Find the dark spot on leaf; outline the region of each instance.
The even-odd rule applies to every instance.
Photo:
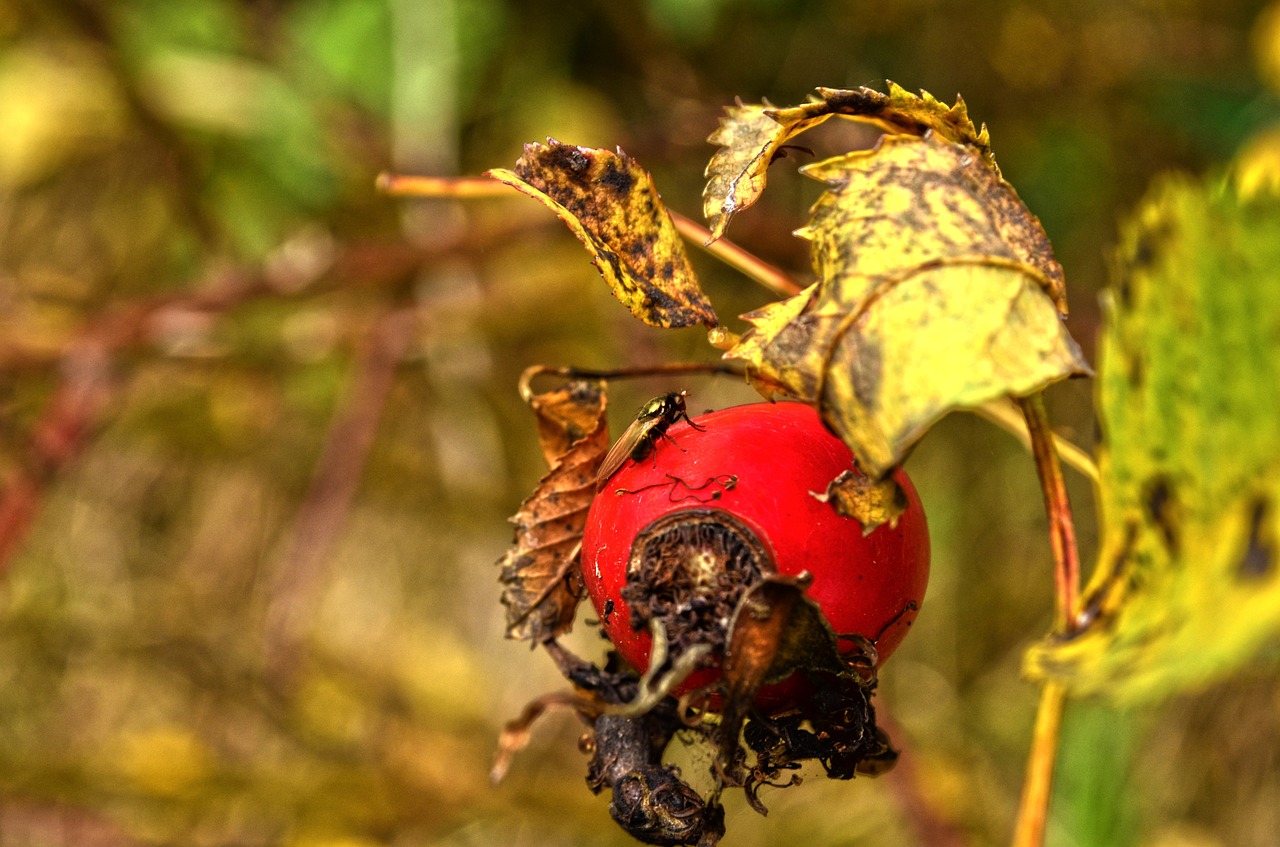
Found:
[[[850,332],[849,339],[852,354],[849,358],[853,390],[858,402],[869,408],[876,408],[881,388],[883,365],[880,347],[868,338]]]
[[[1132,295],[1132,287],[1129,276],[1126,274],[1116,287],[1119,303],[1126,310],[1131,308],[1133,300]]]
[[[1139,233],[1129,259],[1129,270],[1134,271],[1146,270],[1154,264],[1165,245],[1174,233],[1170,222],[1166,219],[1145,228]]]
[[[1130,361],[1126,375],[1130,388],[1136,391],[1141,390],[1145,377],[1145,364],[1140,357],[1136,356]]]
[[[575,175],[580,175],[590,168],[590,159],[576,146],[551,140],[545,151],[545,162],[553,169]]]
[[[605,172],[597,179],[601,184],[611,189],[620,197],[625,197],[631,190],[634,183],[634,178],[614,161],[610,160],[606,164]]]
[[[1166,548],[1174,557],[1178,554],[1180,547],[1179,528],[1178,524],[1179,504],[1168,476],[1161,475],[1148,480],[1144,487],[1143,503],[1148,517],[1159,530]]]
[[[1276,554],[1274,540],[1264,537],[1268,523],[1269,505],[1265,499],[1260,499],[1254,504],[1250,520],[1250,526],[1246,549],[1239,568],[1239,577],[1247,579],[1264,577],[1275,568]]]

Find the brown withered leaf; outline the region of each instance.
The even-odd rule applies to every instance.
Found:
[[[1089,372],[1087,363],[1063,324],[1066,303],[1061,270],[1039,223],[973,147],[934,134],[885,136],[876,147],[807,166],[803,172],[829,186],[815,206],[809,225],[796,233],[810,240],[819,281],[799,295],[745,316],[753,325],[727,357],[745,360],[764,390],[782,389],[819,407],[825,422],[850,446],[867,475],[881,480],[928,427],[952,408],[975,406],[1002,395],[1027,395],[1067,376]]]
[[[697,281],[680,236],[664,206],[650,175],[625,153],[570,145],[549,139],[547,144],[528,143],[514,169],[492,169],[486,174],[540,201],[560,217],[591,252],[593,261],[617,298],[638,318],[654,327],[675,328],[697,325],[718,326],[718,319]]]
[[[554,466],[558,458],[567,452],[573,444],[585,438],[595,430],[604,412],[605,400],[602,384],[598,382],[575,380],[561,388],[540,394],[530,396],[529,403],[535,414],[539,442],[548,465]]]
[[[594,495],[596,474],[609,446],[604,394],[597,386],[585,383],[533,399],[546,399],[544,403],[533,403],[538,414],[540,432],[546,427],[556,428],[554,421],[580,418],[588,409],[595,414],[594,426],[552,461],[550,470],[540,481],[512,519],[516,527],[514,544],[501,560],[502,602],[507,609],[507,637],[542,643],[570,629],[583,592],[580,557],[581,541],[589,506]],[[559,438],[553,434],[551,441],[543,440],[544,451]],[[571,413],[565,410],[576,402],[583,408]]]
[[[824,493],[810,493],[822,502],[829,502],[838,514],[858,520],[863,526],[864,535],[870,533],[883,524],[895,525],[898,518],[907,509],[908,501],[905,493],[892,476],[880,480],[875,480],[851,470],[846,470],[829,483]]]
[[[950,108],[925,91],[916,96],[889,80],[887,94],[863,86],[854,90],[819,88],[806,104],[778,109],[767,104],[730,106],[719,128],[707,140],[719,146],[706,169],[708,182],[704,191],[704,215],[711,223],[712,241],[722,236],[733,214],[755,203],[765,188],[768,168],[780,148],[792,138],[834,116],[871,124],[889,133],[919,136],[931,133],[968,147],[999,177],[986,128],[975,129],[961,97]]]

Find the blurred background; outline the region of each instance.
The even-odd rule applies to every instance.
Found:
[[[499,787],[487,781],[498,729],[534,696],[565,686],[543,653],[504,639],[495,562],[512,539],[506,520],[545,469],[515,379],[531,363],[605,367],[712,358],[701,332],[649,330],[613,301],[579,244],[546,210],[529,200],[392,201],[373,190],[379,171],[465,175],[514,163],[524,142],[545,139],[624,149],[652,171],[669,207],[697,216],[709,135],[734,97],[794,105],[816,86],[900,85],[966,99],[975,121],[987,123],[1003,173],[1043,222],[1068,273],[1072,332],[1091,356],[1115,228],[1158,172],[1224,164],[1280,123],[1280,8],[1236,0],[1032,2],[769,0],[0,0],[0,845],[621,845],[630,843],[586,788],[575,717],[549,716]],[[932,523],[934,577],[915,631],[883,673],[878,703],[905,758],[892,776],[765,791],[768,819],[729,797],[727,844],[1004,844],[1010,835],[1037,693],[1017,675],[1021,650],[1051,623],[1050,558],[1034,467],[1013,438],[960,413],[938,425],[907,463]],[[1067,716],[1050,844],[1179,847],[1274,844],[1280,828],[1280,693],[1273,677],[1257,673],[1140,713],[1074,703]],[[791,236],[819,188],[794,173],[797,156],[775,165],[762,204],[738,216],[729,237],[805,280],[806,244]],[[614,431],[652,394],[688,387],[698,410],[753,400],[737,382],[702,378],[614,385]],[[693,262],[724,319],[770,301],[768,292],[699,254]],[[1048,401],[1060,433],[1088,448],[1092,437],[1091,386],[1084,380],[1053,387]],[[800,142],[829,153],[869,143],[866,132],[833,122]],[[1070,478],[1086,563],[1094,547],[1088,483]],[[580,624],[573,646],[599,656],[601,641]]]

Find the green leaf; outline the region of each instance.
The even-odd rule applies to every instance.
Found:
[[[1209,684],[1265,654],[1274,662],[1280,642],[1280,329],[1280,199],[1269,193],[1245,201],[1227,184],[1199,185],[1181,177],[1164,183],[1140,209],[1122,237],[1115,285],[1106,301],[1107,324],[1100,340],[1099,405],[1103,437],[1099,459],[1102,532],[1099,560],[1084,599],[1076,632],[1051,638],[1029,650],[1025,665],[1032,677],[1060,679],[1075,694],[1102,694],[1120,703],[1146,701]]]

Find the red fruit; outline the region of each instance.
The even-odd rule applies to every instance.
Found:
[[[817,602],[836,634],[857,634],[874,641],[880,663],[887,659],[904,637],[922,601],[928,577],[930,547],[924,513],[916,493],[905,474],[895,476],[909,503],[895,526],[884,525],[865,536],[858,520],[842,516],[818,497],[835,477],[854,466],[849,448],[824,427],[814,409],[800,403],[762,403],[729,408],[694,419],[700,430],[684,422],[673,425],[642,461],[628,461],[610,477],[591,505],[583,541],[583,571],[586,587],[606,633],[621,656],[639,670],[647,669],[651,640],[648,626],[632,627],[633,618],[661,617],[676,643],[710,643],[723,650],[729,619],[743,590],[770,570],[787,575],[812,574],[807,595]],[[795,679],[761,689],[756,704],[775,712],[794,707],[803,687]],[[694,673],[679,691],[702,686],[718,677],[718,668],[707,668]],[[856,649],[851,641],[840,640],[842,650]]]

